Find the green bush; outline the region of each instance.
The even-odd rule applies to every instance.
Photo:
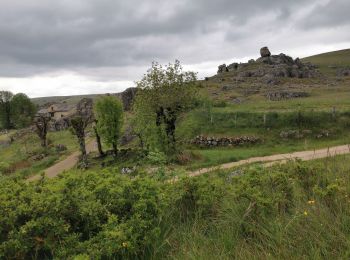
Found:
[[[132,258],[143,255],[160,233],[158,225],[164,205],[159,186],[156,182],[146,178],[136,178],[132,180],[108,171],[100,172],[86,172],[80,175],[66,177],[53,182],[48,182],[26,185],[20,181],[8,180],[0,185],[0,258],[43,259],[51,258],[64,259],[86,253],[94,259],[109,258]]]

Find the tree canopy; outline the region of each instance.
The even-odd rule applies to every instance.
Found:
[[[122,104],[119,100],[112,96],[105,96],[96,101],[94,108],[95,115],[97,122],[97,130],[100,134],[106,143],[113,147],[114,155],[117,156],[117,147],[120,136],[122,124],[123,124],[123,108]]]
[[[20,93],[13,95],[13,93],[8,91],[0,91],[0,127],[7,129],[12,128],[17,128],[17,129],[26,127],[31,124],[33,119],[36,112],[36,108],[27,95]]]
[[[184,71],[179,61],[175,61],[175,64],[170,64],[164,67],[154,62],[147,73],[137,84],[138,90],[134,104],[135,116],[139,118],[146,118],[149,120],[136,120],[134,128],[139,131],[139,135],[149,136],[153,129],[157,129],[158,141],[159,146],[164,152],[169,153],[174,152],[176,144],[175,132],[176,128],[176,124],[179,114],[193,106],[195,97],[196,73],[189,71]],[[144,138],[144,140],[151,140],[151,138]]]

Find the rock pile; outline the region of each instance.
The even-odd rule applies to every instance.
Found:
[[[339,77],[343,77],[350,76],[350,68],[341,68],[337,70],[337,76]]]
[[[271,92],[266,94],[266,97],[271,101],[277,101],[291,99],[307,97],[311,96],[309,95],[311,94],[304,92],[295,92],[283,91],[280,91],[276,92]]]
[[[261,139],[257,137],[251,136],[244,136],[232,138],[230,137],[223,137],[219,138],[215,137],[208,137],[201,135],[199,135],[191,141],[191,144],[202,146],[210,147],[223,146],[237,146],[251,144],[255,144],[261,141]]]
[[[219,65],[218,68],[218,73],[217,71],[218,74],[222,73],[227,72],[229,71],[226,65],[227,64],[221,64],[223,65]]]
[[[270,78],[282,77],[299,78],[312,78],[320,76],[320,74],[317,69],[316,66],[310,63],[303,63],[299,58],[293,59],[293,58],[282,53],[278,55],[271,55],[271,53],[267,47],[263,47],[260,51],[261,57],[255,61],[251,60],[247,63],[233,63],[227,66],[224,64],[220,65],[218,69],[218,74],[233,71],[237,71],[237,77],[241,78],[248,77],[262,77],[266,76]],[[254,66],[250,65],[254,64]]]

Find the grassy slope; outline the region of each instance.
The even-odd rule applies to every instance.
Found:
[[[307,61],[317,65],[319,66],[321,71],[328,74],[335,74],[336,69],[331,68],[328,66],[343,67],[350,67],[350,49],[345,49],[343,50],[335,51],[312,56],[304,58],[303,61]]]
[[[14,170],[18,173],[26,176],[38,173],[51,165],[61,157],[72,152],[73,151],[77,150],[77,143],[73,135],[68,131],[61,131],[59,132],[48,132],[48,138],[49,142],[54,145],[61,144],[65,145],[67,147],[67,151],[61,154],[56,153],[52,147],[49,151],[49,155],[41,161],[34,161],[29,159],[32,155],[39,154],[43,153],[44,151],[40,146],[40,140],[34,133],[28,134],[19,139],[14,142],[8,147],[4,148],[0,148],[0,163],[5,163],[9,167]]]

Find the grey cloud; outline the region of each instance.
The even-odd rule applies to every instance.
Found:
[[[270,36],[272,44],[277,44],[274,35],[281,28],[292,23],[293,14],[305,7],[318,2],[317,0],[247,0],[243,1],[229,0],[179,0],[175,1],[165,0],[130,1],[112,0],[78,0],[72,1],[24,0],[0,0],[0,76],[7,77],[11,76],[24,77],[40,73],[58,70],[67,70],[78,71],[83,74],[95,71],[94,76],[100,67],[110,71],[124,71],[124,67],[144,68],[153,60],[168,62],[177,58],[187,63],[197,63],[223,59],[228,56],[235,57],[254,55],[261,43],[268,44]],[[340,13],[342,18],[343,11],[338,9],[349,7],[346,1],[339,1],[339,5],[330,6],[332,17]],[[328,21],[321,15],[317,18],[307,20],[311,27],[313,23],[329,25],[341,22]]]
[[[311,30],[317,28],[332,28],[342,26],[350,25],[349,13],[350,7],[350,0],[330,0],[325,4],[317,4],[310,14],[303,20],[297,26],[306,30]]]

